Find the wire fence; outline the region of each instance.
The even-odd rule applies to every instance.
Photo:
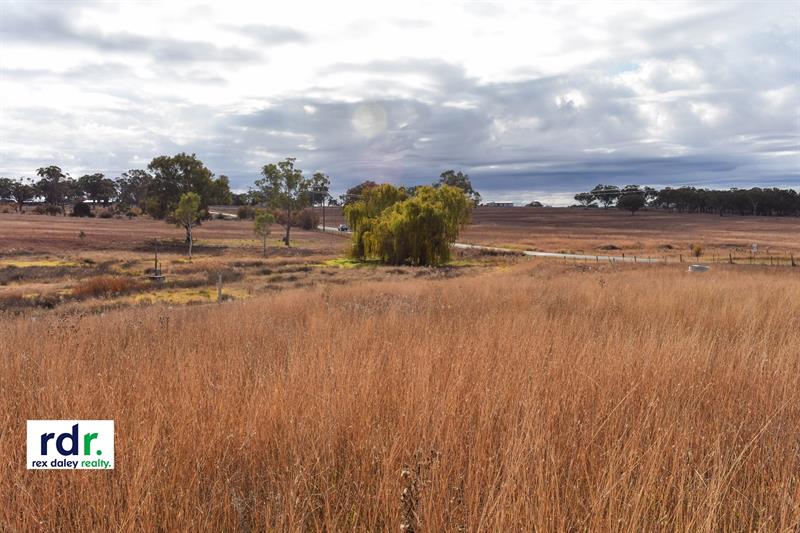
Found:
[[[762,254],[736,255],[732,253],[727,254],[713,254],[697,256],[690,254],[669,254],[641,255],[621,254],[617,256],[576,254],[538,254],[534,256],[563,258],[566,262],[625,263],[652,264],[721,264],[744,265],[781,266],[796,267],[800,266],[800,258],[793,253],[779,254]],[[535,255],[531,254],[523,252],[523,255]]]

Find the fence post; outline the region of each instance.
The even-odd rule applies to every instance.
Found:
[[[793,253],[790,254],[791,265],[792,267],[796,267],[797,266],[795,261]]]
[[[682,256],[682,254],[679,254],[679,262],[682,263],[683,263]]]
[[[734,264],[734,262],[732,258],[732,253],[729,253],[729,262],[730,264]]]
[[[217,293],[217,303],[221,303],[222,301],[222,274],[220,273],[218,274]]]

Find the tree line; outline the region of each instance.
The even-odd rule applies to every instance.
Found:
[[[800,216],[800,195],[795,189],[761,188],[718,190],[690,187],[656,189],[648,186],[628,185],[621,187],[614,185],[599,184],[590,191],[576,194],[573,198],[582,206],[587,208],[601,206],[605,208],[613,206],[633,213],[645,207],[652,207],[668,209],[683,213],[703,213],[725,215]]]
[[[480,195],[473,189],[468,174],[447,169],[433,185],[398,188],[367,181],[350,189],[337,200],[330,195],[330,177],[322,171],[307,175],[295,166],[296,158],[290,158],[263,166],[259,177],[245,194],[231,193],[228,176],[216,176],[193,154],[180,153],[174,156],[158,156],[144,169],[132,169],[113,180],[100,173],[88,174],[75,179],[56,165],[36,169],[37,180],[0,178],[0,199],[13,201],[21,213],[26,203],[39,198],[45,203],[37,208],[48,214],[67,216],[67,206],[72,204],[72,216],[93,216],[91,206],[113,204],[117,213],[132,216],[145,213],[156,219],[163,219],[184,228],[191,258],[194,228],[210,217],[208,206],[215,205],[259,206],[240,218],[254,218],[254,233],[263,240],[265,253],[269,226],[277,220],[284,228],[283,242],[289,247],[292,227],[315,205],[345,205],[353,217],[361,205],[374,204],[373,195],[390,187],[394,192],[396,201],[385,203],[387,219],[374,212],[375,227],[369,232],[363,224],[369,217],[361,217],[355,225],[363,229],[354,237],[354,247],[364,247],[364,253],[354,253],[359,258],[375,258],[392,263],[437,264],[447,259],[456,229],[465,223],[468,210],[480,200]],[[309,229],[317,225],[314,217],[301,223]],[[396,245],[390,252],[386,247],[392,238]]]
[[[49,214],[67,214],[66,206],[89,202],[93,204],[106,206],[113,202],[121,213],[136,207],[156,218],[163,219],[175,209],[182,194],[195,191],[200,197],[203,210],[209,205],[231,203],[231,196],[228,177],[223,175],[217,177],[194,155],[182,153],[175,156],[160,156],[153,159],[146,169],[135,169],[124,173],[116,179],[112,179],[101,173],[88,174],[75,179],[56,165],[36,169],[37,180],[0,178],[0,200],[9,200],[15,202],[18,211],[22,211],[26,202],[39,198],[44,202]]]

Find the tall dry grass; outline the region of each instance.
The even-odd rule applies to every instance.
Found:
[[[77,319],[9,320],[0,325],[0,440],[0,528],[11,530],[355,530],[498,531],[795,530],[800,512],[800,278],[790,270],[717,270],[698,276],[662,266],[586,272],[550,263],[526,263],[506,272],[444,281],[365,284],[359,287],[295,291],[257,300],[183,309],[136,309]],[[116,421],[116,471],[25,471],[25,420],[39,418],[110,418]]]

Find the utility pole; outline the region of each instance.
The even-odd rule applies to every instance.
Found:
[[[313,204],[316,204],[317,195],[320,194],[322,195],[321,201],[322,213],[322,229],[324,233],[326,230],[326,220],[325,207],[326,199],[330,196],[328,192],[315,186],[312,193]]]

